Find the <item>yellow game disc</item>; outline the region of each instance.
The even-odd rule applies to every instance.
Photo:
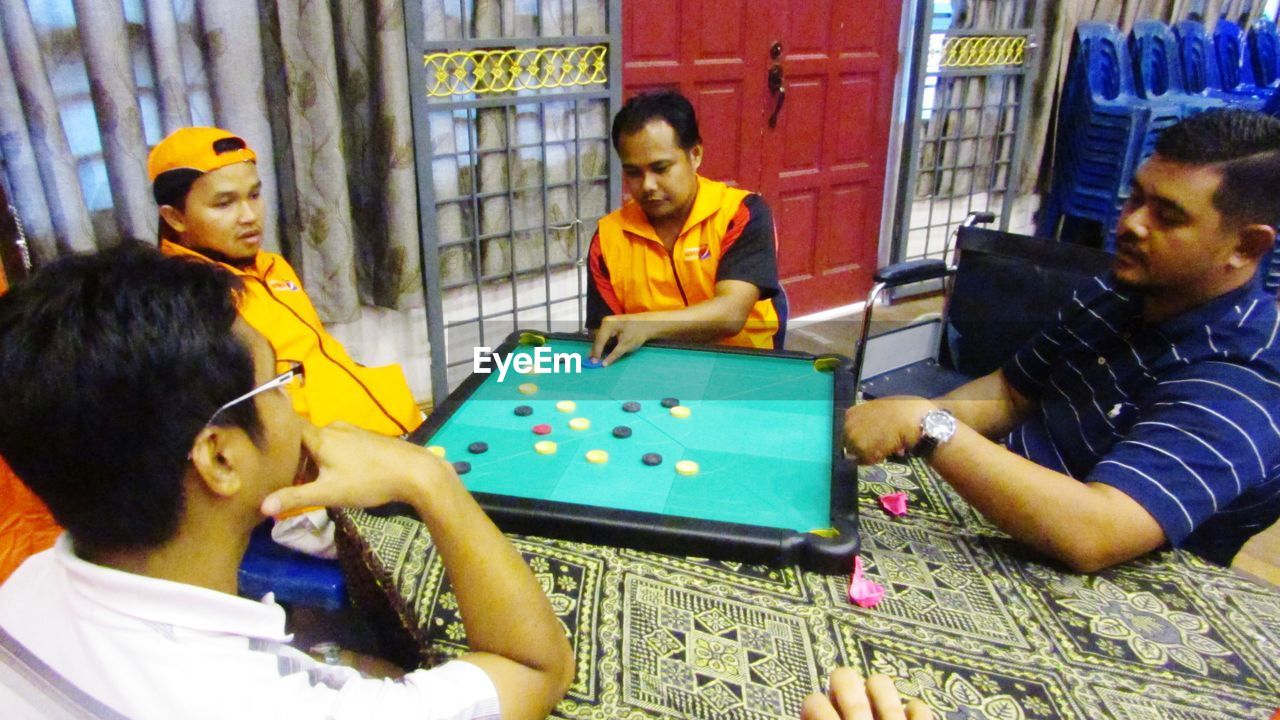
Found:
[[[676,463],[675,468],[678,474],[688,476],[697,474],[699,471],[699,467],[696,462],[688,460],[683,460]]]
[[[691,414],[690,408],[682,405],[678,405],[670,408],[671,415],[678,418],[688,418]]]
[[[547,455],[554,454],[557,450],[557,444],[553,441],[546,440],[535,443],[534,448],[538,454]]]
[[[556,409],[561,412],[566,413],[572,413],[576,408],[576,402],[569,400],[563,400],[556,403]]]
[[[528,395],[534,394],[539,390],[535,383],[525,383],[518,386],[518,391],[523,394]]]
[[[443,458],[446,456],[446,450],[444,447],[436,445],[428,446],[427,449],[438,457]]]
[[[574,430],[587,430],[590,426],[590,422],[587,418],[579,417],[577,418],[573,418],[569,423],[569,427]]]
[[[598,449],[587,451],[586,456],[587,461],[594,464],[602,464],[608,462],[608,454],[606,451]]]

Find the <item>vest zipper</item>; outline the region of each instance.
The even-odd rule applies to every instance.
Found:
[[[322,337],[318,331],[313,327],[291,307],[276,297],[268,283],[252,275],[246,276],[260,283],[267,292],[271,299],[287,310],[316,336],[317,346],[324,357],[347,374],[361,388],[380,411],[406,435],[411,431],[396,419],[379,401],[369,389],[351,370],[328,354],[324,346]],[[268,272],[272,266],[268,266]]]
[[[668,249],[667,253],[676,283],[681,295],[684,305],[688,307],[689,303],[684,289],[674,260],[674,256]],[[665,245],[663,250],[666,250]]]

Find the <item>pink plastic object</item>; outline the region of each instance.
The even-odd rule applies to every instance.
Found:
[[[903,492],[898,492],[880,496],[879,500],[885,510],[895,516],[902,516],[907,514],[907,495]]]
[[[854,568],[848,591],[849,597],[852,602],[863,608],[871,608],[878,604],[882,599],[885,593],[884,587],[873,581],[866,579],[863,575],[863,565],[860,557],[855,557]]]

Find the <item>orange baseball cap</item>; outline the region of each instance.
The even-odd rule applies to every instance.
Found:
[[[173,132],[152,149],[148,158],[147,168],[149,180],[154,183],[157,177],[168,171],[186,169],[206,173],[240,162],[256,162],[256,154],[243,139],[223,129],[210,127],[186,127]]]

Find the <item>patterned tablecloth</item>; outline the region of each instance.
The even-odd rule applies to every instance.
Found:
[[[882,603],[871,610],[851,605],[846,596],[848,578],[680,557],[532,537],[514,537],[570,634],[577,656],[577,677],[554,717],[607,719],[659,717],[742,718],[796,717],[804,695],[819,689],[830,670],[841,665],[895,676],[900,692],[927,700],[941,718],[1267,719],[1280,705],[1280,593],[1180,551],[1163,552],[1094,576],[1073,575],[1038,559],[1006,538],[918,461],[863,470],[861,489],[863,554],[868,576],[887,589]],[[344,559],[356,600],[421,658],[433,662],[465,651],[466,636],[439,561],[420,522],[349,510],[339,518]],[[911,512],[892,519],[877,504],[879,494],[906,491]]]

